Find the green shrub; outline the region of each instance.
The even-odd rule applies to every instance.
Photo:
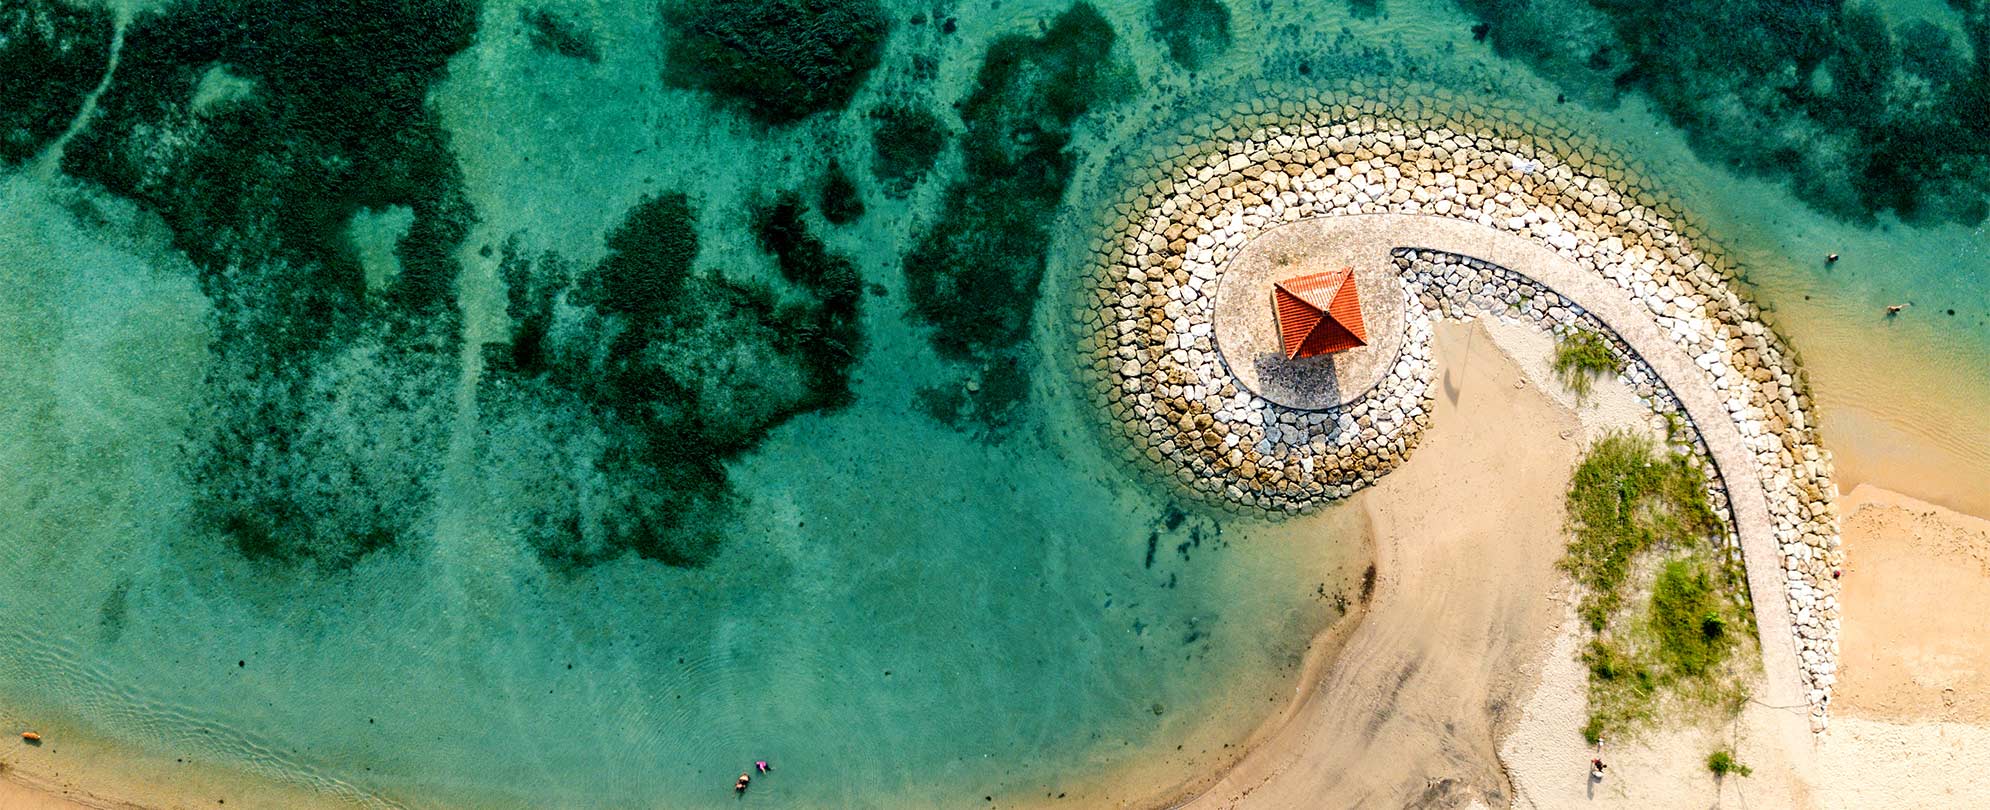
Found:
[[[1588,743],[1593,745],[1601,742],[1603,734],[1607,726],[1607,722],[1603,716],[1592,712],[1585,721],[1581,734]]]
[[[1581,399],[1591,392],[1594,378],[1623,371],[1623,366],[1604,337],[1592,331],[1578,330],[1558,338],[1552,368],[1563,383]]]
[[[1716,751],[1709,756],[1707,763],[1710,771],[1717,777],[1724,777],[1730,774],[1746,777],[1752,775],[1752,769],[1736,759],[1730,751],[1724,749]]]
[[[1747,628],[1745,581],[1738,570],[1711,564],[1708,536],[1720,531],[1720,522],[1707,499],[1703,475],[1687,456],[1657,453],[1649,439],[1614,432],[1596,442],[1574,472],[1567,504],[1571,540],[1561,566],[1572,574],[1580,587],[1579,614],[1597,634],[1581,654],[1589,675],[1588,713],[1583,732],[1591,741],[1653,721],[1662,707],[1731,714],[1738,712],[1746,695],[1742,673],[1735,662],[1745,635],[1732,628]],[[1639,564],[1662,552],[1667,556],[1656,566]],[[1630,602],[1629,596],[1643,594],[1648,581],[1650,599]]]
[[[1674,559],[1666,563],[1655,583],[1651,603],[1650,622],[1658,641],[1658,655],[1680,675],[1698,675],[1714,667],[1724,659],[1732,642],[1727,633],[1723,599],[1705,568],[1694,560]]]
[[[1601,629],[1609,615],[1617,609],[1633,558],[1647,549],[1660,545],[1684,548],[1719,530],[1720,522],[1706,496],[1704,474],[1684,455],[1658,456],[1649,440],[1626,433],[1612,433],[1597,441],[1573,474],[1566,510],[1573,537],[1561,564],[1585,590],[1579,610],[1594,629]]]

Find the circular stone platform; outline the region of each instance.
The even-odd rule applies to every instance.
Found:
[[[1399,356],[1404,340],[1404,289],[1393,262],[1377,262],[1347,239],[1337,239],[1325,219],[1308,219],[1268,229],[1246,243],[1220,275],[1214,299],[1213,328],[1215,343],[1225,365],[1242,387],[1281,406],[1303,410],[1319,410],[1343,406],[1360,398],[1384,378]],[[1285,279],[1353,266],[1369,345],[1327,355],[1288,361],[1283,354],[1272,303],[1273,283]]]

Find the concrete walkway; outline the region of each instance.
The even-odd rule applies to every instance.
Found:
[[[1730,415],[1712,379],[1657,323],[1652,312],[1619,286],[1532,239],[1462,220],[1430,215],[1376,214],[1318,218],[1302,222],[1313,233],[1309,249],[1356,266],[1372,264],[1394,267],[1390,254],[1397,248],[1428,249],[1473,257],[1524,275],[1560,293],[1601,320],[1638,353],[1673,391],[1703,438],[1727,490],[1747,572],[1761,644],[1766,686],[1755,699],[1774,707],[1793,707],[1785,740],[1795,744],[1808,739],[1803,683],[1780,553],[1758,463]]]

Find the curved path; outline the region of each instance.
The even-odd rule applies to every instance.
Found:
[[[1394,266],[1391,253],[1399,248],[1424,249],[1474,257],[1530,278],[1558,292],[1602,321],[1647,362],[1675,395],[1703,439],[1727,493],[1746,568],[1761,645],[1766,684],[1755,700],[1776,707],[1803,707],[1804,695],[1780,554],[1759,466],[1709,375],[1657,323],[1652,312],[1622,288],[1532,239],[1459,219],[1431,215],[1373,214],[1330,217],[1311,221],[1315,250],[1340,262]],[[1777,729],[1784,745],[1801,745],[1806,738],[1803,713],[1777,713],[1784,726]],[[1218,788],[1195,803],[1224,805],[1242,798]],[[1260,751],[1268,756],[1287,757],[1296,752]]]

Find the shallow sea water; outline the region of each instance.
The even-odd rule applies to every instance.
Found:
[[[1198,509],[1125,473],[1064,366],[1058,287],[1076,274],[1098,203],[1115,195],[1126,158],[1173,139],[1181,122],[1263,74],[1328,88],[1351,77],[1404,76],[1520,102],[1627,149],[1736,256],[1806,358],[1845,475],[1985,513],[1990,463],[1990,260],[1984,228],[1857,227],[1813,212],[1777,183],[1739,178],[1697,159],[1682,134],[1634,102],[1603,112],[1557,103],[1555,88],[1472,39],[1472,18],[1447,3],[1316,4],[1232,3],[1230,50],[1192,76],[1167,66],[1142,2],[1098,5],[1119,35],[1113,51],[1145,79],[1078,125],[1076,167],[1052,244],[1030,355],[1037,365],[1025,411],[999,437],[940,423],[921,410],[922,390],[967,386],[973,370],[938,358],[910,308],[898,257],[939,215],[945,184],[962,171],[957,148],[902,202],[871,188],[865,109],[911,92],[943,109],[970,91],[987,44],[1002,34],[1034,34],[1067,4],[1010,0],[932,7],[902,3],[882,61],[845,113],[770,132],[660,81],[662,24],[649,4],[548,3],[592,30],[603,58],[592,64],[531,48],[515,3],[486,3],[477,38],[427,96],[448,134],[477,222],[457,253],[458,385],[432,405],[455,415],[432,501],[393,505],[420,514],[421,540],[337,571],[261,566],[198,529],[180,452],[213,354],[212,307],[187,259],[139,206],[64,176],[0,168],[0,436],[0,719],[97,741],[130,757],[300,785],[335,804],[506,807],[697,807],[731,802],[730,779],[757,758],[776,764],[749,798],[786,806],[951,806],[1034,799],[1092,804],[1160,799],[1222,762],[1289,696],[1308,641],[1338,618],[1366,559],[1358,517],[1341,510],[1278,523]],[[833,156],[857,174],[870,213],[852,225],[816,231],[883,294],[866,296],[850,405],[791,418],[728,468],[745,505],[706,565],[681,569],[631,557],[575,569],[549,567],[510,532],[470,448],[492,424],[478,412],[479,345],[510,333],[498,261],[478,248],[507,242],[593,264],[605,235],[644,194],[683,190],[701,210],[699,266],[777,280],[742,223],[769,189],[806,187]],[[352,233],[370,279],[393,277],[391,242],[410,219],[390,206],[355,220]],[[1913,299],[1912,316],[1886,320],[1877,311]]]

